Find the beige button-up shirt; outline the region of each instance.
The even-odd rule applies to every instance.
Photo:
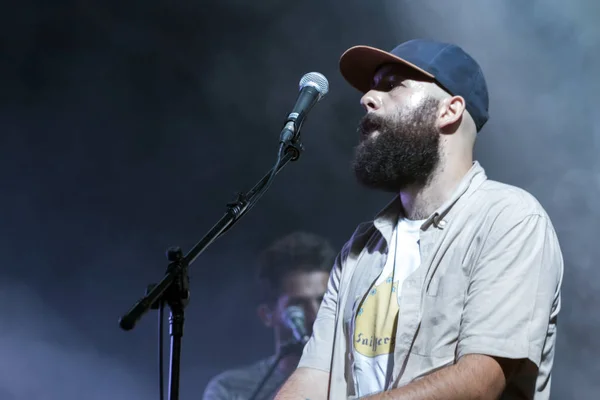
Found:
[[[487,179],[484,169],[476,162],[449,199],[421,225],[420,238],[421,266],[403,282],[399,309],[394,356],[393,376],[389,388],[399,387],[453,363],[466,354],[475,353],[493,356],[528,360],[508,384],[502,399],[548,399],[555,346],[557,315],[560,309],[560,290],[563,273],[563,259],[555,231],[547,214],[535,198],[524,190]],[[319,369],[331,373],[329,399],[334,400],[357,398],[353,378],[353,325],[356,314],[355,308],[384,267],[389,240],[403,208],[397,196],[373,221],[359,225],[336,259],[326,293],[313,328],[313,335],[305,347],[299,366]]]

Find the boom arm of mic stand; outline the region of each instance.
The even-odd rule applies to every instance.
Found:
[[[226,231],[230,229],[245,213],[248,207],[253,201],[256,196],[260,194],[260,190],[268,181],[272,174],[272,169],[247,193],[239,193],[237,199],[233,202],[227,204],[228,210],[225,214],[185,256],[178,260],[174,261],[161,281],[157,284],[122,317],[119,322],[121,328],[127,331],[133,329],[138,320],[155,304],[172,284],[180,273],[196,260],[198,256]],[[274,166],[277,174],[286,166],[288,162],[297,160],[303,149],[301,142],[288,145],[288,146],[278,165]]]

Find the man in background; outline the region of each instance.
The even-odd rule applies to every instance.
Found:
[[[226,371],[214,377],[209,383],[204,393],[203,400],[248,400],[276,361],[277,365],[261,389],[255,399],[260,400],[271,399],[279,388],[297,367],[301,354],[301,347],[294,351],[289,352],[289,344],[294,342],[293,332],[283,322],[285,310],[291,306],[297,306],[304,311],[306,332],[312,335],[312,326],[326,289],[330,271],[333,264],[336,252],[327,240],[314,234],[302,232],[294,232],[272,243],[260,256],[258,277],[262,300],[258,308],[258,315],[265,326],[273,330],[275,343],[275,354],[247,366]]]

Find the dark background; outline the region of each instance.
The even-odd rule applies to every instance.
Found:
[[[298,162],[288,165],[259,204],[235,228],[208,249],[192,267],[192,301],[188,307],[183,352],[182,399],[199,398],[209,377],[225,369],[254,361],[273,352],[272,336],[255,318],[256,295],[252,286],[257,252],[281,235],[300,228],[327,236],[338,249],[359,223],[372,217],[390,197],[358,187],[349,166],[357,136],[354,129],[362,114],[358,93],[345,83],[336,68],[340,54],[351,45],[368,44],[388,49],[409,38],[429,37],[458,43],[479,60],[487,76],[491,96],[490,119],[477,144],[477,157],[491,178],[523,187],[538,197],[555,222],[565,257],[563,301],[553,384],[553,399],[594,399],[600,389],[598,355],[600,275],[597,268],[600,179],[598,158],[600,131],[598,119],[600,51],[600,4],[594,0],[557,1],[333,0],[279,1],[206,0],[200,1],[23,1],[4,4],[0,13],[0,201],[2,265],[0,287],[0,398],[5,399],[156,399],[156,313],[148,314],[131,333],[119,330],[117,320],[143,292],[146,285],[163,276],[166,247],[176,244],[187,250],[208,231],[237,191],[248,189],[272,166],[281,122],[296,100],[299,78],[310,70],[328,76],[331,91],[313,110],[303,129],[306,151]]]

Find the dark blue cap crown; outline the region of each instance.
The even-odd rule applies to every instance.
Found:
[[[487,86],[482,70],[476,61],[459,46],[426,39],[416,39],[400,44],[389,53],[372,47],[364,46],[356,46],[345,52],[340,61],[340,70],[348,82],[358,89],[364,92],[368,91],[377,68],[386,63],[398,63],[406,65],[432,78],[443,88],[451,94],[463,97],[466,103],[466,108],[475,122],[478,131],[482,128],[489,118],[488,112],[489,102]]]

